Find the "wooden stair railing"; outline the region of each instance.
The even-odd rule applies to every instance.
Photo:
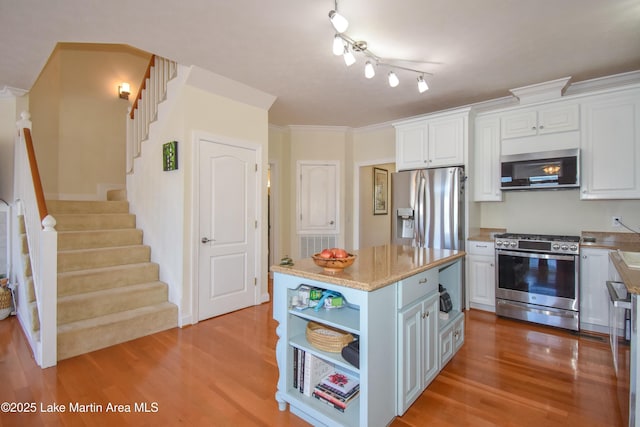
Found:
[[[166,99],[168,82],[176,76],[178,67],[176,62],[156,55],[152,55],[142,81],[127,118],[127,163],[126,167],[127,173],[133,172],[133,159],[139,156],[141,152],[141,143],[148,138],[150,124],[158,119],[158,107],[160,103]]]
[[[18,298],[17,311],[33,349],[35,360],[43,369],[57,364],[57,231],[55,230],[56,220],[48,213],[31,133],[31,124],[29,113],[23,112],[17,124],[18,128],[15,151],[15,203],[18,210],[23,216],[29,251],[29,262],[35,294],[40,327],[38,336],[33,334],[26,298]],[[19,284],[18,292],[25,292],[28,281],[26,263],[20,257],[12,261],[14,272]],[[18,248],[19,242],[14,241],[13,253],[23,253]]]

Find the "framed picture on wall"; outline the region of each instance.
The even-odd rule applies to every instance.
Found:
[[[373,215],[386,215],[388,212],[388,170],[374,167],[373,170]]]
[[[178,169],[178,155],[177,148],[178,144],[176,140],[163,144],[163,171],[172,171]]]

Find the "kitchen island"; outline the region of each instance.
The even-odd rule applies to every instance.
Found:
[[[610,258],[613,265],[619,274],[626,287],[627,291],[631,296],[631,337],[630,342],[631,350],[630,354],[629,403],[629,426],[635,427],[640,420],[640,395],[638,394],[640,382],[640,352],[638,346],[638,325],[639,327],[638,316],[640,313],[640,269],[630,267],[625,263],[619,251],[609,253]]]
[[[398,245],[384,245],[359,250],[354,264],[343,271],[335,273],[326,272],[310,259],[297,260],[293,266],[273,266],[274,277],[273,316],[278,321],[276,355],[279,371],[276,399],[282,411],[288,406],[292,412],[314,425],[384,426],[406,411],[461,346],[464,339],[464,315],[461,308],[462,294],[463,251],[420,248]],[[298,355],[307,353],[329,364],[337,370],[358,379],[360,387],[359,395],[342,411],[300,391]],[[359,365],[352,365],[338,352],[326,352],[315,347],[305,338],[309,321],[349,333],[359,340]],[[298,299],[300,287],[304,286],[339,293],[348,304],[337,309],[298,309],[291,304]],[[439,284],[443,285],[451,297],[452,309],[445,315],[439,315]]]

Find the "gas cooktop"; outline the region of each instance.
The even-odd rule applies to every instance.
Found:
[[[496,234],[495,238],[518,240],[533,240],[538,241],[561,242],[580,242],[580,236],[553,235],[535,234],[513,233],[503,233],[501,234]]]

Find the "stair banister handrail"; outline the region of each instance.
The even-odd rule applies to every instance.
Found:
[[[134,101],[132,105],[131,110],[129,113],[130,118],[134,120],[135,113],[137,110],[139,101],[142,99],[143,92],[146,88],[146,83],[148,79],[150,79],[151,74],[151,70],[155,63],[156,55],[152,55],[150,59],[143,78],[141,83],[139,86],[138,92]]]
[[[133,167],[134,159],[140,156],[143,141],[148,139],[151,122],[157,121],[159,104],[166,99],[167,95],[168,82],[176,76],[178,68],[176,62],[156,55],[152,55],[133,103],[126,116],[127,121],[126,130],[127,139],[126,156],[126,170],[128,174],[133,173]]]
[[[56,221],[54,217],[48,214],[31,134],[31,124],[29,113],[23,112],[17,124],[18,130],[15,153],[15,200],[23,215],[29,250],[29,258],[40,326],[38,338],[30,339],[36,361],[43,368],[57,365],[57,233],[55,229]],[[18,283],[26,288],[27,280],[25,273],[18,273]],[[33,334],[30,329],[33,325],[29,324],[25,329],[25,334]],[[25,311],[18,307],[18,314]],[[18,241],[13,240],[15,245],[21,245]],[[23,328],[27,319],[22,319]],[[27,303],[19,300],[18,305]]]
[[[33,142],[30,128],[27,127],[22,129],[24,136],[25,146],[30,167],[31,175],[33,183],[38,210],[40,216],[40,220],[43,221],[49,213],[46,204],[41,179],[33,145]]]

